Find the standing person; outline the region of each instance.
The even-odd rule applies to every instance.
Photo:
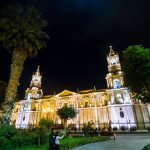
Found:
[[[114,140],[116,140],[116,133],[114,131],[113,136]]]
[[[55,136],[52,128],[49,139],[49,150],[54,150],[55,140]]]
[[[60,146],[60,142],[58,141],[64,137],[64,134],[63,136],[59,136],[59,132],[56,132],[55,139],[55,150],[60,150],[59,148]]]

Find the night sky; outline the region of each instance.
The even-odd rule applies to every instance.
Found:
[[[106,88],[105,76],[107,72],[107,62],[106,57],[109,51],[109,46],[112,45],[114,50],[119,53],[121,58],[123,50],[130,45],[137,44],[141,44],[146,47],[150,47],[150,0],[74,0],[21,0],[16,1],[0,0],[0,9],[4,8],[7,4],[11,4],[13,2],[18,2],[24,5],[32,5],[38,8],[42,13],[43,19],[47,20],[49,24],[45,30],[51,38],[47,42],[47,48],[41,50],[36,58],[26,60],[24,66],[24,70],[20,79],[19,96],[23,100],[25,89],[29,87],[32,75],[39,64],[42,75],[42,87],[44,95],[49,94],[58,93],[65,89],[74,91],[78,90],[91,89],[95,86],[97,89]],[[0,43],[0,80],[8,81],[11,61],[11,57],[7,51],[7,50],[2,47],[2,43]]]

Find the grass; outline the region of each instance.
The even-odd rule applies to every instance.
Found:
[[[39,146],[35,145],[26,147],[22,147],[14,149],[12,150],[47,150],[49,146],[48,142],[44,145]],[[61,140],[60,141],[61,144],[64,145],[68,143],[73,143],[81,141],[81,139],[84,139],[82,137],[79,137],[75,138],[65,138]]]
[[[48,150],[48,145],[37,146],[33,145],[35,146],[22,147],[14,149],[12,150]]]
[[[62,150],[66,150],[72,148],[82,145],[94,142],[102,141],[110,139],[110,137],[87,137],[89,138],[83,137],[70,137],[72,138],[66,137],[68,138],[65,138],[61,140],[60,141],[61,148]],[[44,145],[39,146],[35,145],[26,147],[22,147],[14,149],[12,150],[48,150],[49,145],[47,140],[47,143]]]

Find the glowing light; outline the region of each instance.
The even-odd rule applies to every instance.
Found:
[[[53,112],[55,110],[51,109],[50,108],[50,112]]]

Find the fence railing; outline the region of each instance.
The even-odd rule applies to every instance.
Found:
[[[110,128],[112,129],[117,128],[117,130],[123,130],[124,128],[127,129],[133,128],[137,127],[135,128],[139,130],[141,129],[142,130],[147,129],[149,128],[150,130],[150,122],[135,122],[121,123],[117,122],[119,123],[115,123],[111,122],[113,123],[101,123],[97,124],[98,127],[97,128],[98,130],[102,130],[104,128],[108,129]],[[15,124],[16,128],[23,128],[27,129],[30,128],[34,128],[38,126],[34,124],[27,125],[29,124]],[[72,126],[68,125],[68,130],[76,130],[77,128],[76,129],[76,124],[72,124],[70,125]],[[55,124],[54,127],[55,128],[59,129],[63,129],[63,125],[59,124]],[[82,130],[82,129],[84,125],[85,124],[78,124],[78,130]],[[96,124],[93,123],[92,126],[94,128],[96,128]]]

